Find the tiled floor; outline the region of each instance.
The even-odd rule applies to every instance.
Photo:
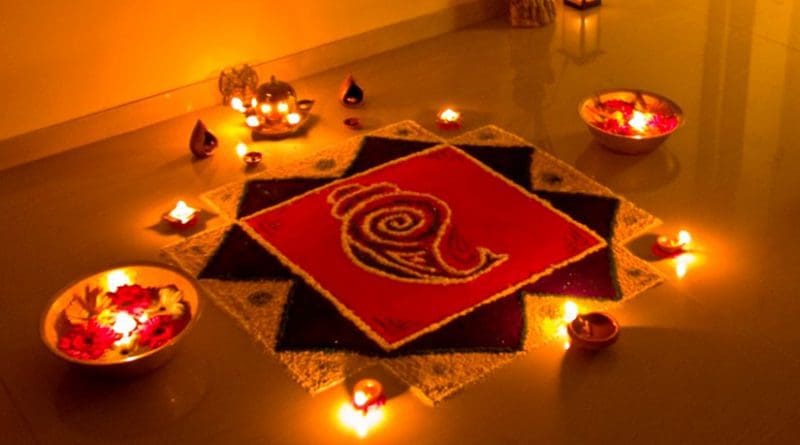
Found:
[[[800,112],[800,3],[787,0],[609,0],[586,15],[560,9],[555,25],[541,29],[511,29],[500,19],[384,54],[294,84],[301,95],[316,98],[319,120],[306,137],[264,145],[266,171],[276,174],[315,174],[314,161],[325,157],[324,148],[351,135],[339,122],[351,113],[362,117],[370,130],[409,117],[436,131],[432,115],[442,104],[455,104],[465,113],[465,129],[493,123],[528,138],[664,219],[663,232],[689,228],[702,248],[683,279],[677,279],[673,261],[657,262],[669,280],[614,312],[625,327],[618,345],[592,359],[563,353],[557,345],[531,353],[435,408],[426,407],[407,391],[390,401],[386,422],[367,439],[377,443],[584,443],[588,442],[657,443],[787,442],[800,420],[800,328],[800,306],[795,277],[800,258],[795,222],[800,212],[800,128],[795,121]],[[336,410],[346,394],[340,387],[311,398],[292,381],[279,363],[263,353],[224,315],[210,304],[177,359],[157,373],[133,382],[92,384],[48,354],[37,337],[38,320],[48,297],[71,279],[122,261],[158,258],[158,248],[179,238],[153,229],[161,214],[180,197],[199,205],[198,194],[245,175],[232,150],[237,141],[248,138],[234,113],[219,106],[0,173],[0,265],[0,354],[0,443],[318,443],[354,441],[336,422]],[[645,157],[624,157],[596,147],[575,112],[578,101],[592,91],[616,86],[640,87],[662,93],[682,105],[688,121],[661,149]],[[223,142],[212,162],[192,163],[185,145],[195,119],[202,118]],[[367,91],[367,106],[353,112],[335,103],[337,84],[352,71]],[[586,21],[583,52],[574,44],[581,20]],[[644,253],[649,246],[640,241],[633,249]],[[208,227],[222,224],[220,218],[207,221]],[[401,384],[384,375],[390,387]]]

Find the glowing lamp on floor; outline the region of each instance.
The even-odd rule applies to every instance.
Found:
[[[685,252],[689,246],[692,240],[692,238],[689,232],[685,230],[680,230],[675,238],[663,235],[658,237],[656,241],[656,247],[660,253],[667,255],[676,255]]]
[[[577,9],[585,9],[593,7],[600,6],[601,4],[601,0],[564,0],[564,4]]]
[[[599,350],[607,347],[616,342],[620,331],[620,327],[616,320],[609,314],[604,312],[591,312],[584,314],[578,314],[567,326],[567,331],[571,340],[571,344],[585,350]]]
[[[251,151],[246,144],[241,142],[237,145],[236,150],[237,154],[242,160],[249,169],[256,166],[261,162],[263,155],[259,152],[255,151]]]
[[[365,413],[379,408],[385,404],[386,398],[383,389],[382,384],[376,380],[372,379],[364,379],[357,382],[354,387],[352,402],[354,408]]]
[[[461,128],[461,113],[451,108],[447,108],[437,113],[437,125],[439,129],[446,130],[456,130]]]
[[[163,216],[163,219],[171,226],[176,229],[181,230],[194,226],[197,222],[198,218],[198,211],[195,209],[187,205],[184,201],[180,200],[172,210]]]

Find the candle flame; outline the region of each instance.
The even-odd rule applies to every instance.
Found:
[[[570,300],[569,300],[564,303],[564,321],[568,323],[572,322],[577,317],[579,313],[579,309],[576,303]]]
[[[291,113],[287,115],[287,122],[291,125],[295,125],[299,123],[301,119],[301,116],[297,113]]]
[[[345,401],[339,409],[339,418],[341,423],[355,432],[358,437],[363,438],[367,436],[370,430],[377,426],[384,418],[383,408],[377,408],[369,410],[365,413],[355,408],[349,403]]]
[[[246,155],[245,154],[249,152],[249,148],[248,147],[245,143],[241,142],[239,142],[236,147],[236,152],[239,157],[242,158]]]
[[[132,331],[136,328],[138,323],[136,319],[127,312],[123,311],[117,313],[116,319],[112,328],[116,333],[121,334],[126,337],[130,335]]]
[[[279,102],[277,105],[277,109],[279,113],[284,114],[288,113],[289,109],[289,107],[287,103],[285,102]]]
[[[258,102],[256,98],[252,98],[251,101],[251,107],[254,108],[258,105]]]
[[[257,115],[250,115],[245,118],[246,125],[252,128],[258,127],[260,125],[260,121]]]
[[[689,232],[685,230],[681,230],[678,234],[678,240],[679,244],[685,246],[692,242],[692,238]]]
[[[106,276],[106,286],[109,292],[115,292],[119,287],[132,284],[132,280],[130,276],[122,269],[118,269],[111,272]]]
[[[266,103],[264,104],[262,104],[260,108],[262,113],[267,114],[272,112],[272,107],[270,104]]]
[[[183,224],[188,223],[194,216],[197,210],[189,206],[183,201],[179,200],[176,205],[174,209],[170,211],[169,216],[178,220]]]
[[[461,114],[453,109],[448,108],[444,110],[439,114],[439,119],[445,122],[456,122],[460,118]]]
[[[369,399],[368,395],[365,392],[361,391],[356,391],[354,394],[353,399],[353,403],[358,407],[363,407],[365,403],[366,404]]]
[[[242,113],[246,112],[246,108],[242,99],[238,97],[232,97],[230,103],[231,108]]]
[[[634,109],[632,118],[627,122],[632,128],[641,133],[644,133],[649,123],[652,119],[653,115],[650,113],[643,113]]]

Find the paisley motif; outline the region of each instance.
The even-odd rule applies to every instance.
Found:
[[[451,210],[445,202],[433,195],[403,190],[394,184],[384,182],[366,186],[359,184],[348,184],[333,190],[326,200],[332,205],[331,215],[342,220],[341,231],[343,249],[356,264],[373,273],[404,281],[448,284],[469,281],[486,272],[507,259],[507,255],[494,253],[483,247],[475,247],[459,235],[451,219]]]

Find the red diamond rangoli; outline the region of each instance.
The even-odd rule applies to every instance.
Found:
[[[537,197],[495,173],[454,147],[445,146],[431,149],[329,184],[243,219],[243,226],[267,248],[335,304],[342,313],[385,349],[393,349],[466,313],[478,306],[501,297],[606,245],[602,239]]]

